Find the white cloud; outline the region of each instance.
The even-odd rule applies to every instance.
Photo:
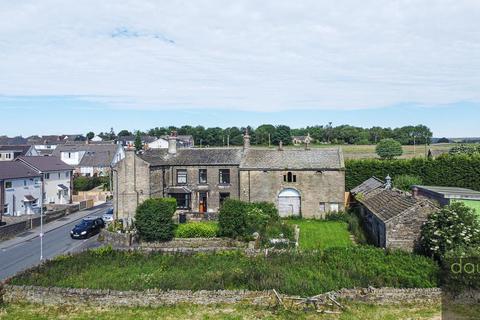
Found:
[[[445,104],[461,101],[480,101],[480,2],[464,0],[412,1],[337,1],[333,2],[264,0],[236,1],[67,1],[63,0],[23,1],[0,1],[0,96],[71,95],[104,102],[114,107],[137,108],[213,108],[270,111],[274,110],[381,107],[409,102],[428,105]]]

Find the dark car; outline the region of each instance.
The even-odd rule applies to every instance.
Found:
[[[93,235],[98,234],[103,227],[105,227],[105,224],[102,218],[85,218],[77,225],[71,230],[70,235],[72,239],[79,239],[83,238],[85,239]]]

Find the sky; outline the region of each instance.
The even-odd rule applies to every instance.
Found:
[[[480,136],[480,2],[475,0],[394,0],[372,1],[262,0],[130,1],[0,0],[0,135],[16,135],[80,133],[127,129],[132,130],[171,125],[240,126],[268,123],[300,127],[331,122],[335,125],[350,124],[364,127],[427,124],[436,136],[459,137]]]

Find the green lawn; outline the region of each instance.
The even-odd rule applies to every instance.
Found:
[[[377,306],[359,303],[355,304],[348,303],[346,311],[340,315],[320,314],[312,310],[290,310],[286,311],[273,307],[269,308],[245,304],[204,306],[198,305],[183,305],[152,307],[126,307],[84,306],[48,306],[32,304],[19,303],[15,304],[0,305],[0,319],[6,320],[75,319],[122,320],[133,319],[138,320],[163,319],[167,320],[174,319],[189,319],[193,320],[208,319],[227,319],[231,320],[250,319],[298,319],[302,320],[319,319],[369,319],[373,320],[386,319],[425,319],[440,318],[440,305],[418,304]]]
[[[333,247],[348,247],[353,245],[352,241],[351,241],[347,223],[340,221],[310,220],[303,219],[301,220],[288,220],[289,223],[298,225],[300,229],[300,237],[299,241],[300,248],[305,250],[312,249],[323,249]]]
[[[84,252],[70,256],[63,256],[31,269],[9,281],[13,284],[81,288],[124,290],[142,290],[156,288],[168,290],[182,289],[189,290],[210,290],[233,289],[264,290],[276,289],[285,294],[308,296],[343,288],[362,287],[372,286],[377,287],[434,287],[438,285],[438,265],[428,258],[403,252],[387,252],[378,248],[359,246],[358,247],[330,248],[320,251],[271,253],[266,257],[262,255],[250,257],[241,252],[222,252],[211,254],[204,253],[192,255],[167,255],[159,253],[144,254],[137,252],[116,251],[111,249],[100,249]]]

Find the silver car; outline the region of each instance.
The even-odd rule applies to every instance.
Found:
[[[114,216],[113,212],[114,214],[113,208],[109,208],[107,212],[102,216],[102,218],[105,223],[109,223],[113,221],[114,220]]]

